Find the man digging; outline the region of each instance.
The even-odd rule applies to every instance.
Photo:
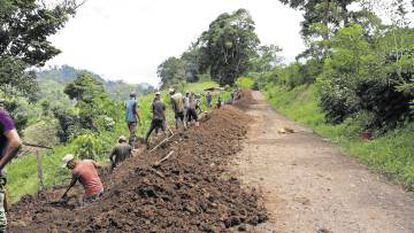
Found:
[[[67,154],[63,159],[63,166],[61,167],[66,167],[71,170],[72,174],[72,179],[69,186],[63,195],[62,200],[67,200],[67,194],[71,188],[75,185],[78,180],[82,185],[85,191],[85,195],[83,199],[84,204],[89,204],[99,200],[102,196],[104,192],[103,185],[97,171],[97,169],[101,167],[95,161],[86,159],[87,160],[76,160],[73,154]]]
[[[132,147],[127,143],[127,140],[125,136],[120,136],[117,144],[113,149],[109,157],[110,161],[111,161],[112,169],[113,169],[131,155],[132,151]]]
[[[173,110],[175,114],[175,119],[176,129],[178,129],[179,125],[182,124],[185,129],[186,127],[186,123],[184,117],[185,119],[184,112],[184,101],[183,97],[181,93],[177,92],[173,89],[170,89],[169,91],[171,98],[171,105]]]

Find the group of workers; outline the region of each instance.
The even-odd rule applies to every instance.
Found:
[[[22,146],[22,141],[16,129],[12,118],[8,112],[1,107],[1,99],[0,102],[0,200],[0,233],[6,231],[7,224],[5,206],[5,193],[6,179],[3,173],[4,167],[16,156],[18,149]],[[85,191],[84,202],[86,204],[94,202],[100,199],[104,192],[104,187],[99,175],[98,169],[101,167],[97,162],[88,159],[84,160],[77,160],[75,155],[69,154],[64,157],[62,166],[71,170],[72,175],[72,179],[68,187],[62,196],[62,200],[67,200],[67,194],[72,187],[79,181],[82,185]],[[109,155],[109,159],[113,169],[120,163],[130,156],[135,146],[137,126],[141,124],[136,97],[136,93],[130,93],[130,98],[126,103],[126,120],[130,135],[129,142],[125,136],[120,136],[117,143]],[[173,89],[169,89],[171,107],[174,113],[176,129],[182,128],[186,129],[188,125],[193,123],[198,127],[198,114],[201,110],[200,104],[200,100],[194,92],[187,91],[184,96],[179,92]],[[151,106],[152,118],[150,126],[145,135],[144,141],[148,148],[149,139],[152,133],[161,130],[165,136],[171,131],[168,127],[166,119],[166,107],[162,100],[160,92],[156,92]],[[212,108],[213,95],[209,90],[204,97],[208,108]],[[219,96],[215,107],[220,108],[222,104],[222,100]],[[232,93],[232,99],[234,98]]]

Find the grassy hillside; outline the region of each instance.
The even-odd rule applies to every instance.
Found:
[[[14,160],[7,168],[8,178],[8,192],[13,202],[18,200],[22,196],[26,194],[32,194],[37,192],[39,183],[37,169],[37,161],[35,156],[32,154]],[[59,145],[51,151],[45,151],[41,152],[44,172],[45,183],[47,187],[59,185],[68,184],[70,177],[69,171],[65,168],[61,168],[61,158],[69,153],[73,153],[81,143],[76,138],[63,145]],[[103,145],[102,151],[98,156],[99,161],[104,163],[108,162],[107,155],[109,151],[120,135],[128,135],[128,131],[124,120],[124,110],[121,103],[119,113],[115,123],[114,129],[111,131],[102,132],[96,140]],[[151,119],[150,105],[153,99],[153,94],[149,94],[139,98],[140,113],[142,120],[142,124],[139,128],[138,132],[139,136],[143,136],[149,127]],[[185,90],[193,91],[203,97],[204,89],[210,87],[214,87],[218,86],[215,82],[209,81],[204,82],[189,84],[185,87]],[[173,114],[169,105],[169,99],[167,92],[163,92],[164,101],[167,105],[167,116],[169,121],[169,125],[173,126]],[[224,99],[229,98],[229,92],[223,92],[214,96],[214,102],[219,95]],[[202,109],[207,110],[205,100],[206,99],[202,98]],[[36,132],[29,132],[35,135]]]
[[[280,112],[295,121],[309,126],[315,130],[315,132],[339,145],[343,151],[354,156],[374,170],[384,174],[392,178],[408,190],[414,190],[414,122],[406,127],[396,129],[369,142],[365,142],[360,139],[361,128],[358,121],[348,120],[343,124],[335,125],[325,124],[324,115],[317,103],[316,88],[313,84],[308,86],[304,85],[295,88],[291,90],[287,90],[279,86],[267,86],[264,92],[270,103]]]

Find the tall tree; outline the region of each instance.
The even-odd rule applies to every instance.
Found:
[[[179,84],[185,81],[185,65],[181,59],[174,57],[170,57],[161,64],[158,66],[157,73],[161,80],[161,88],[167,88],[167,87]]]
[[[199,40],[202,53],[203,67],[209,69],[212,78],[222,85],[226,84],[233,85],[236,79],[241,75],[248,70],[250,57],[254,55],[259,42],[259,40],[255,32],[255,24],[248,12],[244,9],[240,9],[231,14],[226,13],[221,15],[209,25],[209,29],[202,34]]]
[[[195,82],[199,80],[200,67],[200,63],[201,53],[200,48],[199,48],[194,45],[181,55],[181,59],[185,66],[185,78],[187,82]]]
[[[53,6],[46,6],[42,1],[32,0],[0,0],[0,84],[2,91],[8,94],[15,94],[19,93],[28,94],[35,92],[37,85],[33,72],[26,72],[27,68],[34,66],[43,66],[45,62],[60,52],[57,48],[53,47],[48,39],[48,37],[54,34],[65,25],[70,15],[73,15],[77,6],[75,0],[66,0]]]

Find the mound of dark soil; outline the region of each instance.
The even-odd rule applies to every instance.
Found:
[[[9,232],[201,232],[221,232],[240,225],[240,229],[244,229],[246,224],[256,225],[267,220],[266,211],[261,204],[256,191],[243,189],[238,180],[228,173],[226,168],[227,164],[241,148],[241,142],[244,138],[246,133],[246,126],[249,120],[242,112],[232,107],[226,107],[213,113],[198,127],[176,134],[168,144],[151,153],[145,151],[134,156],[117,168],[114,173],[104,176],[106,191],[103,199],[97,203],[82,208],[77,205],[80,196],[74,196],[67,204],[51,203],[52,200],[57,200],[64,190],[59,189],[41,193],[35,197],[27,196],[12,207],[9,214],[10,226]],[[170,158],[155,167],[156,162],[171,152]],[[79,194],[83,192],[79,190],[70,192]]]

